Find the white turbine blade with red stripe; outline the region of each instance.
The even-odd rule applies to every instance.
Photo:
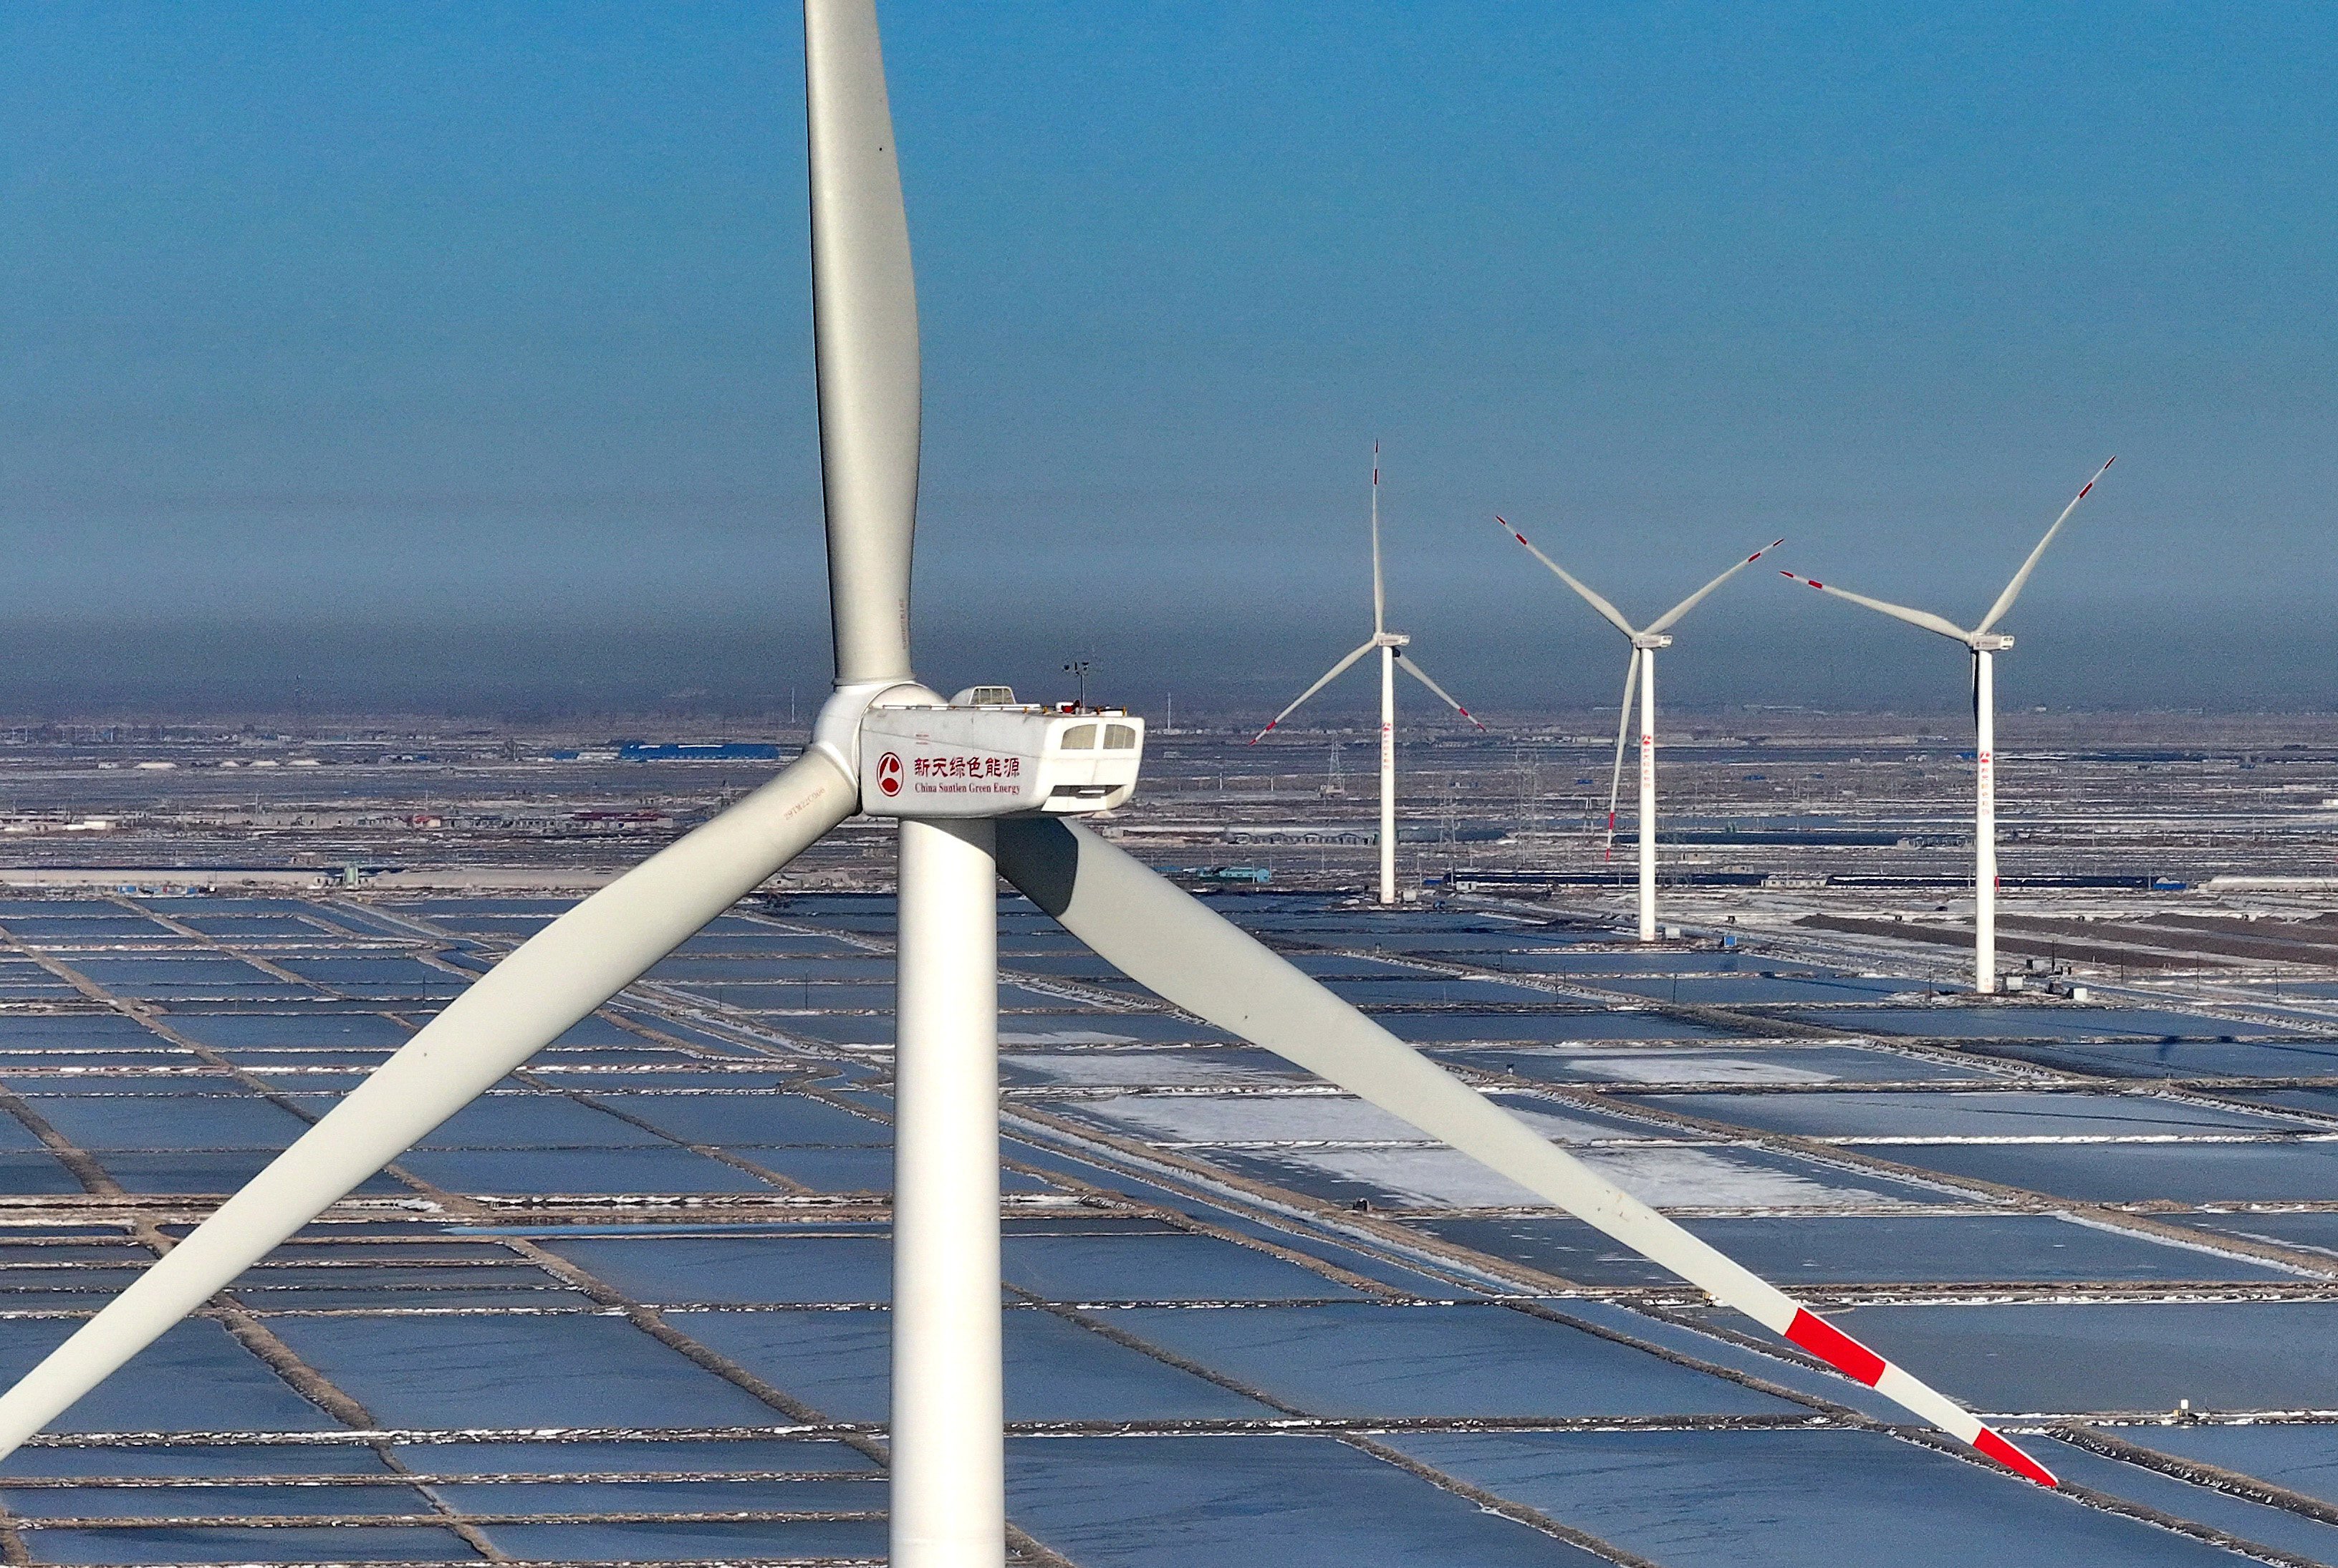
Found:
[[[1806,1309],[1728,1257],[1594,1171],[1392,1034],[1251,936],[1095,834],[1058,818],[1001,819],[997,833],[998,863],[1006,877],[1095,952],[1175,1005],[1277,1054],[1420,1129],[1557,1206],[2029,1479],[2056,1485],[2053,1475],[1962,1407]]]
[[[2058,533],[2116,459],[2115,456],[2104,464],[2074,497],[2042,537],[1976,629],[1979,632],[1989,632],[2010,609],[2034,571],[2040,558]]]
[[[14,1450],[129,1359],[211,1298],[249,1267],[594,1010],[858,808],[858,785],[825,750],[814,750],[731,808],[566,912],[478,979],[267,1167],[0,1397],[0,1457]]]
[[[1361,646],[1340,661],[1269,722],[1249,743],[1254,745],[1310,698],[1373,650],[1377,643],[1377,639]]]
[[[1856,603],[1921,628],[1969,643],[1973,634],[1939,615],[1874,599],[1782,570],[1779,574],[1790,580],[1828,594]]]
[[[1611,793],[1606,819],[1606,858],[1611,859],[1620,792],[1621,771],[1632,716],[1633,701],[1639,674],[1642,651],[1636,646],[1629,656],[1620,710],[1613,772],[1611,778]]]
[[[1602,616],[1627,637],[1637,635],[1637,632],[1609,602],[1567,572],[1529,542],[1523,534],[1498,514],[1494,520],[1537,560],[1581,596]]]
[[[1782,536],[1738,562],[1650,623],[1645,630],[1651,633],[1659,633],[1666,631],[1705,598],[1740,571],[1784,542]]]
[[[1487,728],[1474,715],[1429,676],[1403,649],[1394,649],[1396,665],[1415,678],[1481,731]]]

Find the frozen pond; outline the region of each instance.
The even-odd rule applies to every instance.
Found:
[[[1444,1564],[1950,1563],[2157,1563],[2211,1560],[2207,1545],[1834,1417],[1810,1399],[1870,1399],[1841,1380],[1710,1333],[1668,1274],[1381,1110],[1144,995],[1019,900],[1003,899],[1005,1107],[1002,1274],[1012,1505],[1017,1524],[1076,1566]],[[734,910],[234,1283],[235,1312],[184,1324],[64,1419],[89,1445],[27,1448],[0,1472],[0,1496],[32,1563],[127,1563],[874,1562],[884,1553],[892,1188],[890,900],[813,894]],[[1612,933],[1447,909],[1380,913],[1306,895],[1213,899],[1391,1031],[1471,1073],[1535,1132],[1953,1392],[1994,1409],[2151,1416],[2117,1436],[2326,1499],[2338,1495],[2336,1427],[2156,1424],[2178,1397],[2224,1416],[2338,1406],[2327,1278],[2338,1270],[2338,1106],[2320,1090],[2119,1093],[2139,1076],[2338,1077],[2338,1046],[2167,1010],[1892,1002],[1921,982],[1751,951],[1615,943]],[[340,899],[171,899],[176,930],[118,900],[0,900],[0,924],[86,978],[86,992],[22,959],[0,975],[0,1191],[16,1206],[0,1253],[0,1375],[19,1372],[143,1269],[154,1250],[299,1136],[502,949],[567,906],[565,898]],[[2338,1526],[2070,1448],[2059,1462],[2086,1487],[2309,1559],[2333,1560]],[[1971,1054],[1890,1042],[1903,1032],[1982,1043]],[[1999,1184],[1930,1183],[1895,1166]]]

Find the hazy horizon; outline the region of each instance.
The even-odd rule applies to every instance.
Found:
[[[0,625],[0,720],[321,712],[514,719],[630,714],[768,716],[811,712],[829,690],[830,664],[824,628],[740,622],[598,624],[584,617],[559,626],[183,622]],[[1965,653],[1945,640],[1816,599],[1808,612],[1782,588],[1769,608],[1776,620],[1709,611],[1710,622],[1659,658],[1662,706],[1672,714],[1772,710],[1950,716],[1968,711]],[[1035,700],[1070,696],[1074,685],[1060,665],[1074,656],[1092,659],[1091,693],[1158,716],[1173,692],[1180,710],[1263,723],[1365,633],[1366,625],[1242,626],[1229,621],[1215,627],[1118,625],[1077,643],[1039,632],[1004,638],[918,639],[919,669],[943,690],[1002,679]],[[2118,618],[2069,622],[2024,635],[1997,666],[2002,711],[2317,713],[2338,711],[2338,628],[2328,632],[2313,683],[2260,669],[2246,681],[2222,669],[2213,631],[2180,639]],[[1518,622],[1422,635],[1413,648],[1423,666],[1481,715],[1530,720],[1538,715],[1615,710],[1623,673],[1622,641],[1602,628]],[[1377,683],[1361,666],[1319,694],[1303,714],[1365,716],[1376,710]],[[1400,681],[1398,703],[1408,723],[1451,717],[1427,691]],[[1783,672],[1773,651],[1798,637],[1811,651]],[[1247,668],[1232,670],[1223,648],[1239,645]]]

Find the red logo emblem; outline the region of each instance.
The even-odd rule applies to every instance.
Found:
[[[878,769],[878,787],[881,794],[889,798],[897,796],[900,792],[903,769],[902,761],[897,754],[887,751],[879,760]]]

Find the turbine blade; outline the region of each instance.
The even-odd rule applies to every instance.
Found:
[[[1611,860],[1620,791],[1621,771],[1632,715],[1633,701],[1640,671],[1642,651],[1635,646],[1629,657],[1620,710],[1606,825],[1606,838],[1604,858]]]
[[[1782,570],[1780,575],[1803,585],[1869,608],[1916,626],[1969,643],[1972,635],[1944,618],[1932,613],[1874,599]]]
[[[1310,698],[1373,650],[1377,644],[1376,641],[1365,643],[1341,660],[1269,722],[1249,743],[1254,745]]]
[[[166,1330],[197,1309],[253,1263],[593,1011],[858,808],[858,787],[825,752],[808,752],[769,783],[563,915],[480,978],[288,1149],[0,1397],[0,1457],[15,1449]]]
[[[2115,456],[2104,464],[2067,505],[2034,548],[1977,628],[1977,632],[1987,632],[2010,609],[2023,589],[2045,551],[2063,525],[2115,460]]]
[[[1586,1166],[1377,1024],[1242,931],[1089,830],[1056,818],[1001,819],[997,853],[1003,875],[1088,946],[1171,1003],[1277,1054],[1412,1124],[1543,1197],[2009,1468],[2042,1485],[2057,1485],[2053,1475],[1951,1400],[1889,1362]]]
[[[918,318],[910,251],[873,0],[805,0],[813,298],[818,401],[836,671],[839,683],[907,680],[910,674],[908,613],[919,459],[920,370]]]
[[[1735,564],[1652,622],[1646,630],[1651,633],[1665,632],[1696,605],[1737,573],[1784,542],[1783,537],[1764,546]]]
[[[1628,638],[1638,633],[1610,603],[1567,572],[1529,542],[1523,534],[1498,514],[1494,519],[1537,560],[1575,591],[1601,615]]]
[[[1396,665],[1410,674],[1482,731],[1487,728],[1461,704],[1435,681],[1400,648],[1394,651]]]
[[[1376,439],[1373,445],[1370,503],[1370,520],[1374,622],[1376,635],[1385,631],[1385,597],[1379,508],[1380,468],[1380,445]]]

